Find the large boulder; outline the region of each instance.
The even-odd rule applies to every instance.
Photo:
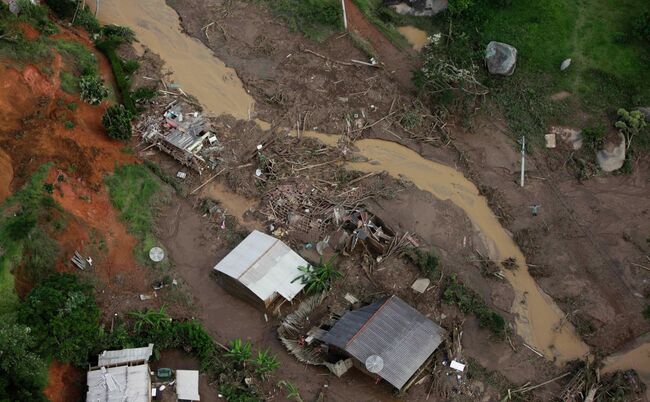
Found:
[[[619,146],[609,143],[601,150],[596,152],[597,161],[601,169],[605,172],[611,172],[619,169],[624,165],[626,154],[626,141],[625,136],[621,133],[619,133],[620,141]]]
[[[515,71],[517,59],[517,49],[509,44],[493,41],[487,45],[485,59],[488,70],[491,74],[494,74],[508,76],[512,75]]]

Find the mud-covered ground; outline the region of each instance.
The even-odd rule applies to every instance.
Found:
[[[385,138],[402,143],[435,160],[458,165],[490,195],[510,218],[503,220],[523,247],[542,288],[552,296],[583,335],[587,343],[606,352],[615,351],[650,329],[649,321],[641,319],[648,288],[648,271],[630,264],[644,264],[649,246],[646,239],[650,230],[647,201],[650,196],[647,158],[638,159],[632,175],[603,175],[578,183],[575,167],[565,162],[571,153],[566,146],[554,150],[538,149],[528,156],[527,186],[522,190],[517,183],[520,156],[515,143],[500,119],[477,113],[469,130],[454,125],[451,117],[449,127],[457,149],[438,148],[408,140],[412,133],[406,133],[397,125],[379,125],[364,131],[364,136]],[[391,65],[395,60],[388,54],[385,67],[378,70],[337,65],[301,51],[307,47],[335,61],[362,57],[345,36],[334,35],[322,44],[316,44],[289,30],[265,8],[246,2],[204,2],[193,0],[168,0],[168,4],[179,12],[184,29],[210,47],[221,60],[235,68],[246,87],[255,98],[259,117],[289,127],[309,110],[307,128],[318,127],[319,131],[340,133],[347,113],[376,106],[378,111],[368,117],[370,122],[389,113],[392,100],[398,97],[401,104],[408,104],[411,94],[408,84],[397,78]],[[541,205],[540,216],[532,218],[531,205]],[[412,63],[413,54],[407,50],[403,55],[404,64]],[[289,100],[286,104],[274,101],[278,92]],[[201,28],[212,22],[218,27],[205,33]],[[459,162],[458,149],[470,163],[466,166]],[[478,290],[487,286],[476,283]]]

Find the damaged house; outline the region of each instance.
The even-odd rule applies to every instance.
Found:
[[[255,230],[213,268],[218,280],[225,289],[254,305],[267,309],[278,300],[290,301],[306,286],[300,281],[294,280],[302,274],[297,267],[309,265],[306,261],[280,240]]]
[[[205,169],[214,169],[218,162],[217,157],[222,148],[216,136],[213,132],[211,125],[200,112],[189,110],[189,105],[178,102],[167,109],[164,113],[161,120],[148,126],[142,137],[144,141],[154,144],[162,151],[168,154],[184,165],[189,167],[201,174]]]
[[[401,391],[405,391],[431,359],[434,352],[442,342],[446,331],[395,295],[346,313],[327,330],[316,330],[313,337],[324,344],[330,355],[352,359],[352,365],[369,374],[383,379]]]
[[[152,393],[150,372],[148,362],[153,352],[153,343],[146,347],[102,352],[98,358],[98,366],[90,368],[87,374],[87,384],[88,388],[86,402],[111,402],[118,401],[141,402],[150,402]]]

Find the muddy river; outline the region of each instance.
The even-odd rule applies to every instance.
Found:
[[[373,162],[351,162],[347,168],[367,172],[385,171],[395,177],[403,177],[411,181],[418,187],[443,200],[449,200],[464,211],[481,234],[492,259],[499,261],[512,257],[516,259],[521,269],[514,271],[503,270],[517,295],[511,309],[516,318],[516,331],[526,342],[549,358],[559,363],[585,355],[590,350],[579,338],[570,324],[558,325],[563,322],[564,314],[551,299],[537,285],[528,272],[524,256],[489,208],[485,198],[479,195],[477,188],[459,172],[447,166],[427,160],[407,148],[392,142],[367,139],[355,142],[360,154]],[[103,22],[125,25],[134,29],[140,42],[161,56],[169,69],[173,71],[173,78],[187,92],[195,96],[206,109],[216,114],[225,113],[247,119],[255,103],[243,87],[234,70],[227,67],[207,48],[198,41],[182,33],[177,14],[161,0],[103,0],[98,17]],[[627,354],[622,357],[612,357],[611,367],[622,368],[632,368]],[[647,343],[629,353],[641,357],[647,368]],[[330,144],[336,143],[338,137],[315,133],[305,133]],[[404,31],[414,45],[423,41],[422,34]],[[232,211],[238,214],[242,211]]]
[[[416,28],[412,26],[403,26],[397,28],[398,32],[405,37],[414,50],[421,51],[425,46],[429,44],[429,37],[428,33],[420,29]]]
[[[137,40],[159,55],[165,63],[165,67],[173,73],[172,78],[185,92],[196,97],[207,110],[216,114],[229,114],[241,119],[248,119],[254,105],[254,101],[245,90],[235,71],[216,58],[211,50],[204,46],[201,42],[182,33],[178,14],[162,0],[105,0],[100,3],[98,17],[100,22],[127,26],[133,29],[136,34]],[[94,9],[96,1],[88,0],[87,3]]]

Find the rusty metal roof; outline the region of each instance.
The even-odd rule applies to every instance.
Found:
[[[432,354],[442,341],[445,331],[395,295],[386,299],[347,313],[340,319],[333,326],[320,340],[343,350],[364,364],[369,356],[377,355],[383,359],[384,366],[377,374],[400,390]]]

